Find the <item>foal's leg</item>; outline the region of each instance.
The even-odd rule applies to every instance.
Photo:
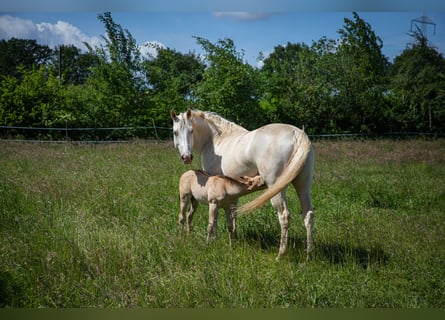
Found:
[[[190,208],[187,214],[186,221],[187,219],[187,232],[190,232],[192,228],[192,222],[193,216],[198,207],[198,202],[192,195],[190,202]]]
[[[229,233],[229,239],[230,243],[237,238],[236,231],[236,224],[237,212],[236,203],[235,203],[229,207],[225,209],[226,218],[228,231]]]
[[[277,210],[278,218],[280,223],[281,231],[280,244],[279,253],[276,259],[278,260],[282,257],[287,253],[288,237],[289,223],[290,213],[287,207],[285,195],[286,191],[286,188],[279,193],[271,199],[272,205]]]
[[[180,197],[180,211],[178,217],[178,223],[181,227],[182,231],[184,227],[186,213],[187,207],[191,199],[191,195],[189,194],[181,194]]]
[[[207,241],[209,241],[211,237],[212,238],[216,237],[217,225],[218,209],[218,205],[216,201],[212,199],[209,203],[209,223],[207,229]]]

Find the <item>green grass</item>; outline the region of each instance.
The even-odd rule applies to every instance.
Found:
[[[290,233],[290,253],[283,261],[275,262],[279,243],[279,223],[270,205],[238,220],[238,241],[230,246],[221,213],[217,240],[206,244],[207,207],[201,206],[195,216],[193,233],[186,238],[177,227],[179,204],[177,185],[181,173],[190,167],[182,164],[171,143],[137,142],[107,145],[37,144],[0,142],[0,307],[118,307],[140,306],[157,307],[445,307],[445,140],[419,140],[335,141],[314,142],[316,161],[313,196],[316,217],[315,228],[315,260],[305,264],[305,229],[298,213],[300,209],[294,190],[288,189],[289,206],[293,215]]]

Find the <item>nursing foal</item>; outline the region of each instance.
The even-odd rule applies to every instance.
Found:
[[[254,177],[241,176],[239,181],[220,175],[211,176],[201,170],[189,170],[182,175],[179,182],[180,204],[179,223],[183,228],[186,221],[186,232],[190,231],[194,212],[196,211],[199,202],[209,205],[209,223],[207,229],[207,241],[216,234],[218,211],[222,207],[225,211],[230,240],[236,238],[236,207],[239,197],[252,192],[266,188],[263,179],[258,175]],[[188,205],[190,208],[186,214]]]

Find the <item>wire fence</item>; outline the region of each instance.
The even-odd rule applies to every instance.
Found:
[[[172,128],[152,125],[150,126],[116,127],[96,128],[78,128],[60,127],[56,128],[40,127],[4,126],[0,126],[0,140],[6,141],[27,142],[56,142],[54,143],[67,142],[98,143],[112,143],[127,142],[136,138],[151,140],[166,140],[172,138]],[[379,138],[383,137],[390,138],[400,138],[419,137],[434,138],[445,137],[445,133],[417,132],[390,132],[382,134],[362,133],[339,133],[317,134],[309,134],[310,138],[315,140],[334,139],[360,139]]]
[[[31,142],[35,141],[44,142],[79,142],[102,143],[125,142],[135,138],[149,139],[154,140],[164,140],[171,137],[172,128],[157,126],[151,126],[114,127],[88,128],[52,127],[54,128],[42,127],[3,126],[0,126],[0,139],[12,141],[27,141]]]

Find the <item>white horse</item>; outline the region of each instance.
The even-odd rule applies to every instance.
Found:
[[[186,225],[186,231],[190,232],[193,215],[198,206],[198,202],[209,205],[209,221],[207,229],[207,242],[212,236],[216,236],[218,211],[221,207],[225,212],[230,241],[236,238],[236,220],[237,216],[236,207],[239,197],[246,194],[262,189],[264,182],[260,176],[250,177],[241,177],[235,180],[225,176],[217,175],[211,176],[201,170],[187,170],[181,177],[179,183],[180,204],[179,223],[183,229]]]
[[[281,229],[280,247],[277,260],[287,253],[288,234],[290,213],[287,207],[285,194],[288,184],[292,183],[298,195],[302,209],[302,216],[307,233],[307,259],[310,259],[313,248],[313,231],[314,215],[311,200],[311,187],[313,176],[314,153],[310,140],[304,132],[296,127],[284,124],[270,124],[250,131],[213,113],[187,109],[187,111],[178,115],[172,109],[171,116],[173,123],[174,146],[178,149],[182,160],[186,164],[192,163],[194,150],[201,155],[203,170],[212,175],[223,175],[236,179],[242,176],[254,176],[258,174],[262,177],[268,189],[258,197],[237,209],[240,213],[249,212],[261,206],[269,200],[277,211]]]

